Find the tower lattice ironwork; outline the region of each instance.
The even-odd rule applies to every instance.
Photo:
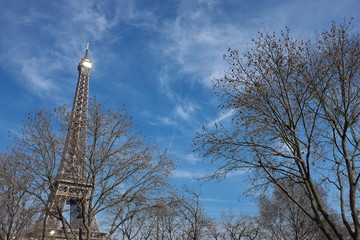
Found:
[[[63,151],[62,159],[59,168],[57,176],[52,188],[48,202],[47,210],[34,231],[30,235],[32,239],[85,239],[87,232],[83,225],[84,219],[84,214],[89,207],[91,203],[89,196],[93,186],[87,182],[86,165],[85,161],[86,145],[86,129],[88,113],[88,99],[89,79],[92,66],[92,60],[88,57],[89,49],[89,40],[86,45],[86,49],[85,56],[79,61],[78,68],[79,75],[71,113],[70,117],[68,130]],[[89,219],[84,220],[91,223],[90,235],[92,240],[100,240],[105,239],[106,234],[101,232],[95,218]],[[66,219],[67,225],[61,219]]]

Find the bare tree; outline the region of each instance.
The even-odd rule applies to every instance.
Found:
[[[155,239],[156,225],[156,217],[148,212],[149,211],[141,211],[143,212],[138,212],[133,218],[129,219],[122,224],[120,226],[118,230],[119,233],[116,233],[116,236],[120,239],[127,240],[136,239],[140,240],[151,239]]]
[[[325,238],[325,236],[317,225],[292,201],[288,198],[282,190],[277,187],[275,187],[272,194],[263,194],[259,199],[259,224],[266,233],[268,239],[276,239],[280,240],[291,239],[297,240],[316,239],[320,240]],[[293,197],[304,206],[310,209],[311,207],[310,201],[304,192],[300,185],[298,185],[292,182],[287,182],[282,184],[287,186]],[[321,197],[325,200],[327,195],[323,192]]]
[[[104,228],[108,233],[109,239],[124,222],[133,218],[139,212],[152,207],[156,207],[158,194],[166,192],[168,188],[167,179],[173,168],[173,161],[168,158],[166,151],[159,150],[157,146],[146,143],[141,135],[133,130],[131,119],[124,110],[113,111],[105,108],[92,99],[89,108],[89,116],[87,130],[87,148],[83,169],[86,173],[86,181],[89,186],[93,186],[83,199],[77,201],[82,217],[82,225],[85,229],[86,239],[90,239],[91,232],[97,224],[96,215],[100,222],[108,223]],[[54,114],[40,112],[34,115],[29,115],[21,134],[17,137],[15,142],[22,157],[17,160],[17,165],[26,175],[31,185],[22,189],[42,203],[46,214],[50,214],[61,220],[64,228],[69,224],[69,219],[63,211],[52,212],[48,203],[60,162],[62,156],[62,152],[69,114],[66,108],[61,108],[56,110]],[[67,238],[75,238],[74,233]]]
[[[234,113],[231,124],[219,124],[214,128],[207,128],[195,138],[196,149],[202,156],[212,158],[218,167],[212,178],[221,177],[229,172],[240,168],[251,169],[249,172],[255,186],[266,186],[273,183],[320,228],[328,239],[360,239],[358,191],[360,174],[359,168],[360,120],[360,41],[359,34],[353,31],[351,23],[338,26],[334,23],[331,29],[320,34],[316,42],[292,38],[288,30],[282,32],[279,37],[274,33],[260,33],[253,41],[253,47],[243,53],[242,58],[237,50],[229,49],[229,53],[223,57],[230,63],[229,73],[213,84],[218,95],[223,101],[223,109],[232,109]],[[342,220],[340,226],[323,201],[317,183],[332,193],[336,199],[338,214]],[[287,186],[282,184],[288,180],[300,185],[309,201],[310,209],[297,200]],[[347,229],[346,233],[341,232],[343,227]]]
[[[223,239],[236,240],[250,240],[259,239],[261,226],[258,226],[256,219],[249,216],[241,215],[234,214],[232,210],[231,209],[226,213],[222,213],[222,225],[224,229],[225,238]]]
[[[182,203],[179,207],[179,216],[182,222],[182,228],[181,239],[194,240],[199,240],[203,239],[206,234],[207,228],[209,224],[210,218],[207,217],[205,212],[201,205],[200,200],[201,191],[196,189],[191,189],[187,187],[184,187],[185,192],[187,195],[183,197]]]
[[[226,238],[226,233],[224,229],[223,228],[222,223],[218,223],[220,222],[214,219],[209,219],[209,220],[206,227],[208,234],[208,239],[219,240],[225,240]]]
[[[24,186],[28,186],[29,183],[26,175],[18,169],[15,159],[17,159],[16,155],[11,153],[10,154],[2,153],[0,156],[0,207],[1,205],[0,214],[0,240],[7,240],[18,239],[22,236],[34,226],[28,223],[31,223],[37,215],[39,204],[31,198],[27,192],[20,189],[12,182],[12,179],[16,179],[21,182]]]
[[[199,204],[199,199],[195,200],[191,193],[190,196],[182,197],[174,194],[170,197],[163,197],[158,199],[156,207],[149,208],[137,213],[134,217],[124,222],[119,228],[116,234],[116,239],[149,239],[162,240],[197,239],[209,239],[206,233],[208,231],[210,224],[210,219],[204,219],[204,213]]]
[[[174,194],[168,199],[160,199],[158,206],[160,207],[151,209],[151,215],[155,217],[154,222],[156,225],[156,230],[155,235],[152,239],[161,240],[171,240],[180,239],[183,232],[184,222],[183,216],[181,215],[183,206],[185,202],[183,198],[176,194]]]
[[[159,197],[156,204],[152,207],[143,209],[131,218],[128,219],[121,224],[118,230],[115,235],[120,239],[144,239],[167,240],[179,239],[180,233],[181,232],[180,223],[181,222],[178,213],[179,203],[179,199],[172,196],[170,198],[166,197]]]

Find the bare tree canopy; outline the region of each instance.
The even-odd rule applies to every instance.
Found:
[[[260,31],[257,38],[253,40],[253,47],[241,54],[232,48],[223,58],[230,64],[229,72],[221,79],[214,82],[214,89],[223,102],[223,109],[235,111],[231,124],[218,124],[213,127],[205,127],[195,140],[195,148],[203,157],[207,157],[217,164],[217,170],[211,177],[220,177],[236,169],[244,168],[249,170],[256,186],[265,186],[270,183],[278,186],[290,200],[294,202],[321,229],[328,239],[360,239],[360,233],[358,191],[360,174],[359,163],[360,125],[360,38],[351,23],[337,24],[333,23],[332,27],[319,34],[316,41],[304,40],[291,37],[288,28],[279,34]],[[300,186],[309,200],[310,208],[302,204],[284,182],[292,181]],[[331,199],[337,199],[330,204],[337,210],[337,217],[333,217],[322,198],[318,184],[331,193]],[[341,219],[340,225],[336,219]]]
[[[12,185],[14,179],[24,187],[27,187],[30,183],[26,175],[18,167],[16,163],[17,155],[14,153],[4,153],[0,155],[0,204],[1,208],[0,213],[0,239],[5,240],[18,239],[33,227],[32,223],[38,215],[39,204],[32,198],[30,194],[13,184]]]
[[[80,166],[86,173],[86,181],[88,185],[94,186],[82,201],[77,202],[82,212],[83,220],[83,225],[88,233],[94,228],[95,215],[103,223],[109,239],[119,228],[125,222],[133,218],[135,214],[153,207],[157,206],[157,201],[160,196],[165,197],[170,188],[167,179],[171,174],[174,165],[166,151],[158,149],[157,145],[146,143],[142,135],[136,131],[127,112],[121,109],[117,111],[106,109],[100,104],[93,100],[89,104],[89,115],[87,129],[87,142],[84,166]],[[17,170],[26,176],[26,182],[16,174],[9,171],[7,175],[8,183],[21,192],[26,193],[27,203],[33,201],[41,205],[44,213],[60,220],[64,228],[69,225],[69,217],[60,208],[58,212],[50,211],[49,200],[59,168],[69,117],[67,107],[58,108],[53,113],[39,112],[35,114],[30,114],[20,134],[16,136],[14,147],[16,155],[12,161]],[[68,238],[73,239],[74,235]],[[90,235],[86,236],[90,240]]]
[[[262,229],[266,239],[281,240],[289,239],[298,240],[321,240],[326,238],[318,226],[292,201],[291,201],[281,189],[275,186],[272,194],[264,193],[259,197],[259,211],[258,222]],[[286,186],[288,191],[290,191],[292,196],[305,207],[309,209],[311,208],[310,200],[303,191],[302,187],[303,186],[290,181],[281,183]],[[322,199],[326,200],[326,195],[324,191],[322,194]]]

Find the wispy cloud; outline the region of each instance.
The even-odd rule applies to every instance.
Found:
[[[210,170],[206,170],[200,169],[194,168],[196,169],[186,170],[174,170],[173,173],[173,177],[176,178],[194,179],[198,179],[205,178],[211,176],[212,172]],[[239,177],[250,172],[250,170],[242,169],[238,169],[240,170],[234,170],[229,173],[227,173],[225,177],[228,178]]]
[[[225,203],[237,203],[237,201],[226,200],[222,199],[212,198],[201,198],[199,199],[203,202],[210,202]]]
[[[5,6],[3,10],[4,13],[1,19],[7,23],[6,30],[7,34],[0,36],[0,49],[2,53],[0,57],[0,63],[2,63],[10,69],[14,69],[13,74],[24,87],[40,97],[45,96],[50,100],[56,98],[56,95],[63,94],[63,90],[64,82],[69,81],[64,75],[69,68],[64,66],[73,66],[79,59],[79,51],[83,51],[87,39],[98,40],[104,38],[106,34],[116,23],[118,13],[116,9],[112,15],[107,14],[106,6],[96,1],[62,1],[61,3],[53,2],[48,5],[46,10],[42,5],[35,5],[26,12],[22,14],[18,12],[20,8],[15,9],[15,6],[10,4]],[[59,75],[61,69],[64,76]],[[58,79],[53,79],[55,75]]]
[[[202,1],[182,1],[177,16],[174,20],[170,20],[165,23],[161,31],[164,41],[162,45],[162,54],[163,54],[179,65],[177,71],[183,74],[196,74],[196,80],[208,87],[211,85],[210,76],[218,77],[223,75],[226,64],[223,61],[221,57],[228,47],[232,45],[237,45],[241,43],[247,35],[247,31],[240,29],[236,24],[232,24],[220,21],[212,6],[217,4],[213,0],[211,5]],[[174,78],[165,78],[171,81]]]
[[[302,33],[307,32],[311,29],[324,26],[324,24],[330,24],[331,20],[337,20],[339,17],[344,18],[344,9],[349,9],[349,6],[359,4],[354,0],[344,0],[341,5],[337,0],[320,0],[315,2],[311,0],[299,1],[281,1],[276,4],[270,3],[265,3],[260,6],[256,3],[248,4],[249,12],[256,12],[256,14],[249,15],[246,11],[239,12],[236,17],[232,18],[231,15],[235,13],[229,9],[223,9],[223,4],[219,1],[185,0],[180,4],[175,18],[167,20],[164,24],[159,27],[159,31],[162,36],[161,52],[162,56],[169,58],[171,63],[177,63],[177,69],[171,69],[171,75],[175,72],[183,74],[192,74],[193,78],[187,81],[198,81],[207,87],[211,86],[211,77],[216,78],[223,77],[225,71],[228,67],[221,57],[229,47],[246,50],[251,42],[251,38],[256,36],[257,31],[267,29],[271,31],[277,31],[283,29],[287,26],[296,25],[297,27],[296,31]],[[169,81],[176,81],[176,78],[163,78]],[[357,16],[355,6],[353,13]]]
[[[24,77],[24,81],[35,91],[39,92],[53,90],[55,87],[51,74],[51,70],[52,70],[54,65],[49,66],[48,59],[44,58],[40,58],[32,57],[34,58],[20,59],[19,58],[19,62],[18,62],[21,67],[21,71],[20,71]],[[48,68],[46,68],[40,69],[39,66],[47,66],[48,64]]]
[[[158,117],[158,121],[159,120],[161,124],[172,126],[177,126],[177,122],[170,118],[171,117],[165,116],[167,117]]]
[[[232,109],[230,110],[225,112],[221,112],[219,116],[215,119],[211,121],[207,124],[207,127],[214,127],[214,125],[227,119],[233,116],[235,111],[236,110]]]
[[[201,178],[207,176],[207,173],[205,172],[193,170],[174,170],[173,173],[173,177],[175,178],[179,178],[192,179]]]
[[[188,153],[190,154],[186,154],[184,158],[185,158],[185,160],[193,165],[195,165],[200,162],[201,162],[201,159],[197,157],[194,153]]]
[[[226,174],[226,177],[238,177],[248,173],[252,171],[248,169],[237,169],[239,170],[234,170]]]
[[[175,108],[175,112],[176,116],[177,116],[184,120],[191,120],[191,116],[195,111],[198,107],[199,106],[197,106],[191,102],[186,103],[178,104]]]

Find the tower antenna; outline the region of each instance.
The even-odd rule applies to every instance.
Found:
[[[85,57],[88,57],[89,43],[90,43],[89,39],[86,43],[86,50]]]

